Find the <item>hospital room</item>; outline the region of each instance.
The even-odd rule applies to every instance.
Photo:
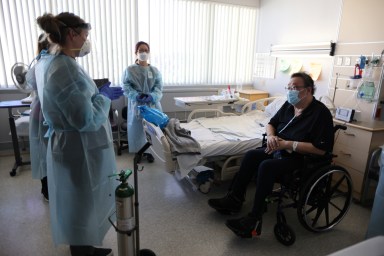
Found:
[[[384,147],[384,37],[381,24],[384,2],[380,0],[107,0],[90,1],[47,0],[0,0],[0,118],[4,123],[0,127],[0,255],[80,256],[101,255],[135,256],[140,255],[176,256],[235,255],[360,255],[383,256],[384,222]]]

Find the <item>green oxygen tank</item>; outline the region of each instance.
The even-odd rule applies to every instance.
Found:
[[[123,170],[118,174],[120,183],[117,187],[115,191],[116,215],[118,243],[118,256],[135,256],[135,233],[134,231],[136,226],[134,212],[134,189],[128,182],[128,177],[132,174],[132,170]]]

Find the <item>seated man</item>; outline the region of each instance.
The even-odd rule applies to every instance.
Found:
[[[240,211],[244,200],[247,186],[255,175],[257,181],[253,207],[250,213],[244,217],[237,219],[228,220],[226,224],[236,235],[243,237],[252,237],[252,235],[260,235],[261,231],[261,220],[265,207],[265,200],[267,196],[271,194],[276,178],[286,173],[292,172],[302,166],[304,154],[309,154],[322,155],[332,151],[334,139],[333,124],[332,115],[326,106],[322,103],[314,98],[314,82],[310,76],[305,73],[293,73],[287,88],[287,100],[277,113],[271,119],[266,128],[267,138],[267,142],[266,147],[260,148],[247,152],[241,164],[239,172],[236,174],[231,187],[227,195],[222,198],[214,199],[209,199],[208,204],[221,213],[235,213]]]

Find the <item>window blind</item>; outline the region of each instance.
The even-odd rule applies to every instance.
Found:
[[[151,49],[151,62],[162,71],[164,81],[169,85],[179,85],[234,84],[237,80],[250,83],[252,79],[253,66],[255,50],[257,14],[257,8],[252,8],[211,2],[168,0],[159,1],[155,0],[144,0],[139,2],[139,14],[145,15],[139,19],[139,39],[150,41]]]
[[[254,62],[256,34],[257,8],[203,1],[168,0],[16,0],[12,1],[0,0],[0,7],[0,88],[14,88],[11,76],[11,66],[17,62],[30,63],[36,55],[37,39],[41,32],[36,23],[36,18],[47,12],[55,15],[64,11],[71,11],[93,25],[88,38],[92,41],[92,53],[77,60],[88,72],[92,78],[108,78],[115,84],[121,84],[121,76],[125,68],[134,63],[134,47],[137,41],[145,41],[149,43],[151,48],[151,55],[150,62],[160,70],[165,85],[199,85],[232,84],[238,81],[251,82]]]

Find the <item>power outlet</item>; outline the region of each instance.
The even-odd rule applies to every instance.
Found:
[[[351,64],[351,58],[349,57],[345,57],[344,62],[345,65],[348,66]]]
[[[337,65],[340,66],[342,65],[343,59],[342,57],[338,57],[337,60]]]

